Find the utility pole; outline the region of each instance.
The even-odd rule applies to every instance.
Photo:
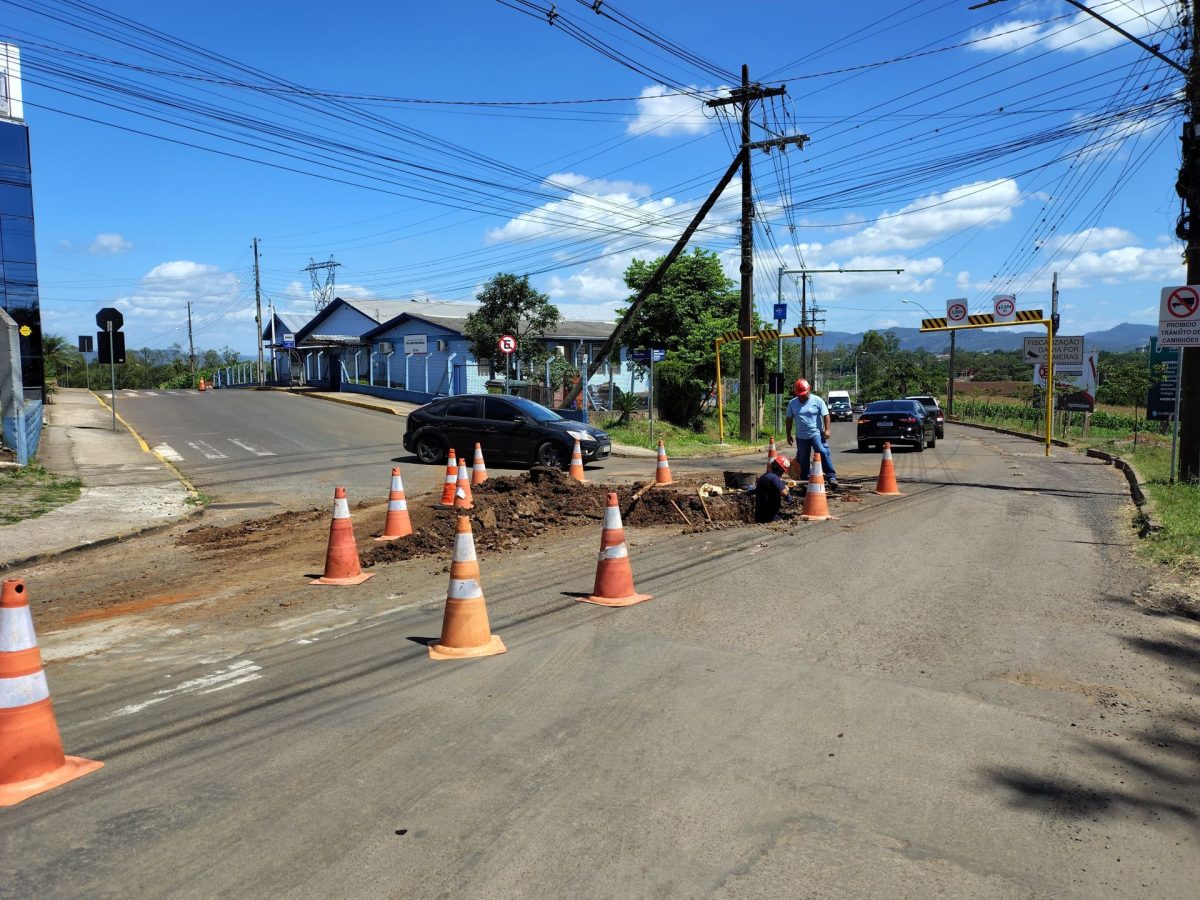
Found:
[[[188,329],[189,351],[189,366],[193,388],[195,385],[196,358],[194,347],[191,307],[191,301],[187,301],[187,308]]]
[[[271,334],[271,359],[272,381],[278,380],[278,373],[276,357],[276,347],[277,343],[275,325],[275,314],[273,301],[269,301],[269,310]]]
[[[264,355],[262,335],[261,310],[261,294],[258,240],[255,236],[253,242],[255,277],[255,290],[256,312],[255,321],[256,325],[258,360],[258,382],[261,387],[265,382],[264,361]]]
[[[1186,209],[1180,215],[1177,234],[1185,242],[1186,280],[1187,285],[1200,285],[1200,136],[1197,131],[1200,120],[1200,58],[1197,53],[1197,42],[1200,38],[1200,0],[1193,0],[1187,25],[1191,55],[1187,69],[1186,94],[1189,120],[1183,124],[1181,168],[1176,188]],[[1182,347],[1179,372],[1179,414],[1175,425],[1179,434],[1178,474],[1180,481],[1191,482],[1200,478],[1200,346]]]
[[[741,113],[742,182],[741,189],[741,242],[739,330],[745,335],[753,334],[753,203],[751,179],[750,128],[751,107],[755,101],[785,94],[787,88],[764,88],[759,84],[750,84],[747,65],[742,65],[742,87],[731,91],[729,97],[706,101],[706,105],[711,108],[740,104]],[[741,440],[750,441],[754,439],[755,404],[753,342],[742,340],[740,348],[739,411]]]

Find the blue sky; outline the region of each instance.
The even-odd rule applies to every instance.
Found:
[[[467,300],[497,270],[525,273],[569,315],[610,319],[627,295],[621,276],[630,259],[664,253],[732,160],[735,124],[703,104],[736,81],[745,62],[753,80],[787,87],[786,97],[755,106],[753,140],[805,132],[805,149],[754,156],[757,308],[769,318],[780,267],[904,269],[899,273],[813,275],[810,290],[830,331],[916,325],[926,309],[941,315],[948,298],[967,297],[972,311],[989,311],[994,294],[1015,293],[1020,308],[1048,307],[1051,274],[1058,271],[1065,334],[1156,320],[1159,289],[1184,278],[1174,226],[1183,75],[1059,0],[1011,1],[971,11],[968,2],[860,3],[851,17],[837,4],[756,4],[744,12],[713,1],[600,4],[559,0],[555,25],[546,22],[547,0],[431,4],[159,3],[0,2],[0,37],[23,48],[25,117],[31,129],[43,328],[70,337],[94,331],[94,311],[112,304],[124,310],[130,347],[186,345],[185,303],[192,300],[198,347],[254,348],[252,236],[261,241],[263,294],[285,312],[312,313],[309,260],[337,259],[337,294],[350,298]],[[1095,0],[1091,6],[1182,61],[1172,3]],[[739,182],[735,180],[692,245],[716,250],[736,278]],[[789,325],[798,324],[798,283],[786,277]]]

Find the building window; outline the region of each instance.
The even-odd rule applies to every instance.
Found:
[[[491,362],[489,361],[478,361],[476,367],[478,375],[492,378],[494,374]]]

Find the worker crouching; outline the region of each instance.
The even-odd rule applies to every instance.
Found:
[[[772,461],[767,472],[759,476],[754,487],[749,491],[754,497],[754,520],[758,523],[768,523],[778,520],[783,501],[789,497],[789,488],[782,478],[788,471],[792,463],[787,457],[778,454]]]

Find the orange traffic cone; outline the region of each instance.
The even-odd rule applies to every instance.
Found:
[[[801,516],[803,520],[820,521],[836,518],[829,514],[828,504],[820,454],[814,452],[810,474],[805,493]]]
[[[655,483],[660,484],[671,484],[673,481],[663,441],[661,439],[658,441],[657,458],[655,477]]]
[[[581,602],[587,602],[605,606],[616,607],[628,606],[651,599],[651,595],[637,594],[634,584],[619,507],[617,494],[609,492],[608,496],[593,594],[585,598],[579,598]]]
[[[769,438],[769,442],[767,452],[766,471],[771,472],[771,464],[777,455],[775,442],[773,436]]]
[[[885,442],[883,446],[881,466],[875,491],[877,495],[892,495],[897,496],[902,495],[898,488],[895,474],[890,442]]]
[[[469,476],[464,459],[459,461],[454,502],[455,509],[470,510],[474,508]]]
[[[378,542],[389,541],[408,536],[413,533],[411,522],[402,481],[400,468],[393,466],[387,511],[383,533],[374,539]]]
[[[6,579],[0,591],[0,806],[11,806],[33,796],[99,769],[104,763],[65,755],[41,661],[24,583],[21,579]]]
[[[205,379],[201,377],[198,384],[198,391],[203,393],[206,389]]]
[[[443,491],[440,501],[437,505],[441,507],[450,507],[454,506],[458,474],[458,466],[454,448],[450,448],[448,452],[446,470]]]
[[[456,659],[494,655],[506,652],[506,647],[498,635],[491,634],[469,515],[459,514],[456,523],[456,535],[441,635],[438,642],[428,646],[430,658],[437,660]]]
[[[582,483],[586,483],[582,459],[581,447],[577,438],[574,444],[570,463],[569,476],[574,479]]]
[[[333,514],[328,542],[326,563],[323,576],[309,582],[315,585],[358,585],[372,577],[374,573],[362,574],[347,501],[345,488],[340,486],[335,489]]]
[[[480,443],[475,443],[471,482],[472,486],[484,483],[487,480],[488,476]]]

